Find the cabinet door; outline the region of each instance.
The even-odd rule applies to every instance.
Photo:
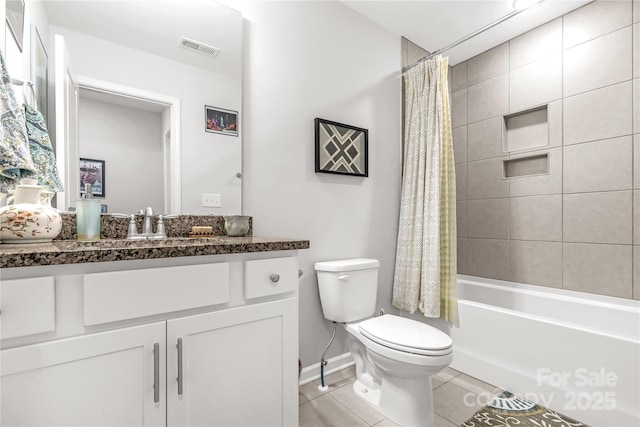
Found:
[[[151,324],[4,350],[0,352],[0,390],[0,426],[28,425],[89,426],[155,426],[166,425],[165,376],[165,322]]]
[[[167,414],[169,426],[293,426],[298,424],[297,356],[298,352],[297,303],[295,297],[282,300],[246,306],[173,320],[167,321]]]

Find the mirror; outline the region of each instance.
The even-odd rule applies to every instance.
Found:
[[[69,57],[63,68],[55,68],[53,81],[64,77],[70,103],[77,99],[77,121],[63,122],[60,111],[70,110],[56,105],[55,132],[65,127],[64,142],[77,131],[77,145],[72,141],[58,160],[65,185],[65,194],[58,198],[64,202],[61,210],[73,209],[83,184],[79,166],[89,164],[86,159],[105,162],[99,177],[107,212],[133,213],[150,205],[158,213],[209,214],[224,215],[241,214],[242,32],[242,18],[239,12],[210,0],[158,0],[99,1],[44,1],[44,8],[48,19],[56,66],[66,50]],[[206,106],[215,110],[235,113],[236,127],[217,128],[205,113]],[[201,205],[218,194],[219,207]],[[67,88],[70,81],[78,87],[74,93]],[[59,96],[56,88],[56,103],[67,96]],[[63,44],[59,45],[55,35],[62,36]]]

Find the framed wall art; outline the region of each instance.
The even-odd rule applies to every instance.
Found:
[[[315,118],[315,172],[339,174],[368,177],[368,130],[323,119]]]
[[[24,26],[24,16],[25,4],[24,0],[6,0],[6,21],[21,53],[23,50]]]
[[[238,112],[236,111],[219,108],[205,105],[205,131],[208,132],[223,134],[233,136],[238,136]]]
[[[36,96],[36,103],[35,107],[42,115],[48,125],[48,96],[47,92],[48,88],[48,57],[41,38],[36,26],[31,24],[31,71],[30,80],[33,82]]]
[[[85,184],[92,184],[92,194],[96,197],[105,197],[105,161],[85,158],[79,158],[79,165],[80,189],[80,195],[85,194]]]

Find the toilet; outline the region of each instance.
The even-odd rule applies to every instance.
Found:
[[[344,324],[348,337],[348,347],[355,362],[357,378],[353,386],[355,394],[383,415],[403,427],[430,426],[434,420],[432,385],[431,377],[446,368],[452,360],[452,340],[448,335],[439,330],[421,322],[388,314],[375,317],[379,260],[359,258],[354,259],[320,262],[315,264],[324,317],[331,321]]]

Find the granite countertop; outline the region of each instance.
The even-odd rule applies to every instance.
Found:
[[[309,248],[309,240],[288,239],[252,236],[236,237],[219,236],[211,238],[189,238],[175,237],[164,240],[140,240],[106,239],[94,242],[82,242],[74,240],[55,240],[51,243],[19,244],[0,244],[0,268],[5,268],[101,262],[163,258],[275,251],[305,249]]]

